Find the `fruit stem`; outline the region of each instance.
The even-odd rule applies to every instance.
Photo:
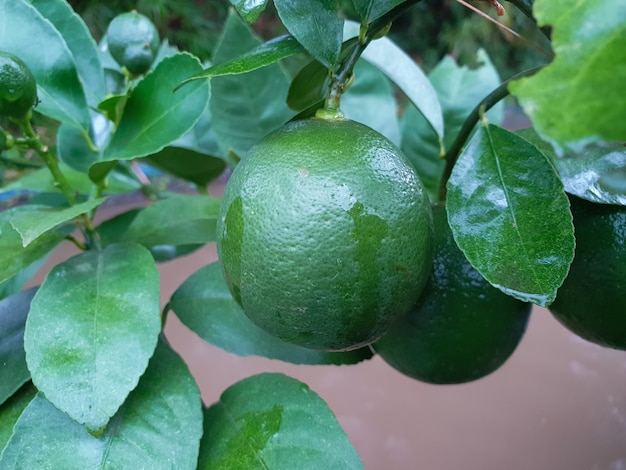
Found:
[[[473,109],[464,122],[455,140],[444,156],[446,163],[439,186],[438,197],[439,202],[444,203],[446,198],[447,190],[446,186],[449,178],[456,163],[476,125],[482,118],[487,111],[500,101],[509,95],[508,84],[513,81],[528,76],[532,75],[545,66],[541,65],[521,72],[515,75],[502,83],[488,95]]]

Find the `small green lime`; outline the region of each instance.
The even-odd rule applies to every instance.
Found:
[[[37,90],[36,81],[32,73],[23,61],[14,55],[9,53],[0,51],[0,115],[16,118],[20,118],[26,115],[33,107],[37,101]]]
[[[570,200],[576,239],[576,252],[567,277],[557,293],[556,299],[549,308],[555,318],[570,330],[579,336],[600,345],[617,349],[626,350],[626,207],[594,203],[572,196]]]
[[[111,21],[108,27],[106,36],[110,54],[120,66],[125,67],[131,74],[138,75],[146,73],[156,58],[160,42],[158,31],[149,18],[135,11],[120,14]]]
[[[429,275],[432,259],[430,206],[417,175],[399,149],[384,137],[366,126],[345,119],[333,120],[315,118],[289,123],[265,138],[238,164],[226,188],[218,219],[218,250],[228,286],[248,317],[260,327],[285,341],[316,349],[345,350],[361,347],[379,338],[396,319],[408,311],[418,298]]]
[[[455,384],[473,381],[490,374],[501,366],[515,350],[525,331],[532,304],[522,302],[506,295],[492,286],[471,265],[454,241],[444,207],[434,206],[433,210],[435,251],[432,274],[420,299],[410,313],[399,320],[384,337],[373,345],[377,353],[389,364],[402,373],[418,380],[435,384]]]

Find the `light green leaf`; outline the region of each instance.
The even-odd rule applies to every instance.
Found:
[[[15,425],[13,433],[0,459],[0,468],[11,468],[81,470],[96,470],[115,468],[162,470],[194,470],[197,464],[199,443],[202,432],[202,410],[199,391],[185,364],[167,345],[160,343],[145,373],[137,386],[100,436],[89,434],[85,428],[60,411],[40,394],[28,405]]]
[[[369,348],[340,353],[319,351],[305,348],[284,342],[269,334],[251,322],[231,296],[218,263],[211,263],[192,274],[176,291],[170,301],[170,306],[182,322],[204,340],[229,352],[242,356],[256,355],[298,364],[352,364],[371,358],[372,354]]]
[[[245,73],[273,64],[281,60],[296,54],[305,52],[305,50],[292,36],[284,35],[261,44],[250,51],[245,53],[240,56],[225,62],[212,66],[197,74],[183,81],[179,86],[180,87],[191,81],[199,79],[209,79],[213,77],[225,75],[233,75]]]
[[[443,142],[446,149],[450,148],[467,117],[483,98],[500,85],[500,79],[494,66],[485,51],[481,49],[477,54],[477,61],[482,65],[475,69],[460,65],[450,56],[444,57],[432,71],[428,77],[436,92],[443,111],[445,133]],[[402,133],[402,149],[417,170],[424,185],[433,200],[436,200],[439,185],[446,162],[440,156],[440,141],[426,120],[413,105],[408,105],[401,119]],[[490,122],[500,124],[503,117],[503,104],[498,104],[487,113]]]
[[[24,61],[36,78],[40,102],[36,108],[38,112],[83,130],[86,133],[90,125],[90,120],[87,102],[72,53],[60,32],[35,7],[25,0],[0,1],[0,43],[3,51],[12,53]]]
[[[334,0],[274,0],[275,7],[282,22],[286,28],[309,53],[328,68],[333,68],[338,62],[342,41],[343,20],[338,17],[338,3]]]
[[[400,48],[388,38],[384,37],[370,43],[363,53],[362,58],[378,68],[403,91],[424,117],[437,135],[442,139],[444,134],[444,123],[442,111],[436,91],[426,76],[416,63]],[[358,36],[359,27],[357,23],[346,21],[344,32],[346,38]]]
[[[39,270],[44,264],[48,258],[48,254],[44,256],[29,265],[7,280],[0,282],[0,299],[3,299],[21,291],[24,286]]]
[[[211,81],[212,91],[210,106],[212,117],[212,127],[223,155],[233,152],[243,157],[249,148],[270,132],[282,125],[294,115],[286,106],[286,100],[289,83],[287,76],[280,64],[274,64],[243,75],[237,75],[216,77]],[[262,42],[238,15],[231,13],[227,19],[221,38],[214,55],[214,63],[218,64],[226,62],[258,46]]]
[[[472,265],[493,285],[511,296],[543,306],[550,304],[556,296],[556,292],[566,276],[574,254],[574,232],[568,200],[556,171],[548,159],[534,146],[512,133],[493,125],[478,130],[458,160],[449,179],[446,204],[450,226],[457,243]]]
[[[31,301],[36,292],[37,288],[31,289],[18,293],[0,301],[0,404],[3,403],[25,383],[31,378],[26,364],[23,339],[25,322],[29,311]]]
[[[626,141],[626,101],[623,96],[626,79],[626,50],[624,39],[626,35],[626,3],[622,0],[581,0],[574,3],[568,0],[535,0],[533,10],[539,24],[553,26],[553,49],[556,55],[553,62],[533,76],[511,83],[509,87],[531,119],[536,130],[543,138],[553,144],[559,156],[568,151],[580,152],[586,144],[608,141]]]
[[[66,208],[53,208],[42,206],[25,206],[24,210],[16,209],[10,222],[14,229],[19,233],[22,238],[22,243],[25,248],[42,235],[64,223],[68,222],[82,214],[89,212],[104,202],[108,198],[105,197],[91,200]]]
[[[231,5],[235,7],[239,13],[247,22],[251,24],[255,23],[258,18],[267,6],[268,0],[230,0]]]
[[[282,374],[266,373],[247,378],[229,387],[222,395],[219,401],[206,410],[204,421],[204,435],[202,439],[198,470],[244,469],[249,470],[297,469],[302,470],[336,469],[347,470],[363,469],[363,465],[336,418],[325,402],[305,384]]]
[[[116,244],[99,251],[85,252],[55,266],[48,275],[32,301],[24,338],[28,366],[35,384],[57,407],[91,430],[97,431],[104,427],[136,385],[153,353],[161,327],[158,271],[148,250],[136,244]]]
[[[13,432],[14,426],[23,411],[36,394],[38,392],[30,382],[21,388],[8,400],[4,404],[0,405],[0,455],[11,437]]]

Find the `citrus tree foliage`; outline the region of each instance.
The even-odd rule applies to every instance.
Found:
[[[239,162],[253,145],[288,121],[312,116],[320,109],[340,108],[346,116],[371,127],[402,148],[419,174],[433,203],[445,204],[453,241],[480,275],[504,294],[541,306],[551,305],[575,255],[575,237],[568,197],[575,196],[600,204],[626,205],[626,100],[622,99],[626,80],[626,4],[621,0],[514,0],[508,6],[535,20],[552,41],[553,58],[540,70],[523,71],[503,83],[486,53],[479,51],[473,70],[447,56],[428,74],[386,35],[391,23],[420,0],[351,0],[357,21],[348,21],[334,0],[273,0],[286,34],[264,41],[252,29],[270,0],[234,1],[209,64],[169,44],[167,37],[152,45],[149,68],[128,72],[121,54],[110,55],[106,36],[98,43],[66,0],[0,0],[0,50],[21,58],[37,81],[35,109],[22,116],[0,116],[0,196],[20,201],[0,213],[0,468],[264,468],[360,468],[364,467],[328,406],[305,384],[280,374],[261,374],[232,385],[215,404],[202,404],[198,388],[185,363],[170,347],[162,331],[168,315],[176,315],[202,339],[235,354],[263,356],[299,364],[350,365],[371,358],[372,347],[345,352],[317,351],[283,342],[251,323],[229,291],[217,262],[188,275],[165,306],[161,304],[158,263],[182,256],[215,241],[220,199],[207,195],[206,186]],[[532,121],[532,128],[517,132],[502,129],[502,100],[511,92]],[[50,268],[42,284],[25,290],[24,285],[61,243],[73,243],[81,253]],[[100,208],[142,191],[147,203],[103,221],[95,217]],[[162,180],[183,184],[185,195],[165,189]],[[3,89],[0,70],[0,99],[9,101],[12,92]],[[143,54],[141,40],[130,49]]]

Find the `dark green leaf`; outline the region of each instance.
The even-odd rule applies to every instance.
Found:
[[[3,299],[17,293],[22,290],[23,286],[35,275],[44,264],[49,257],[45,255],[20,271],[12,277],[4,281],[0,282],[0,299]]]
[[[343,20],[338,17],[338,3],[334,0],[274,0],[275,7],[281,20],[286,28],[310,54],[328,68],[333,68],[338,62],[342,41]]]
[[[45,234],[32,243],[28,247],[23,247],[21,236],[13,227],[10,221],[16,212],[16,209],[10,209],[0,213],[0,282],[9,279],[27,267],[47,254],[65,238],[66,233],[62,231],[52,231]]]
[[[352,0],[353,6],[361,18],[361,19],[365,19],[370,21],[378,18],[384,14],[405,1],[406,0]]]
[[[280,64],[274,64],[242,75],[216,77],[212,81],[212,94],[210,104],[212,116],[212,127],[223,155],[228,155],[231,151],[240,156],[244,155],[250,147],[271,131],[281,126],[293,115],[286,106],[286,99],[289,83],[287,76]],[[258,46],[262,42],[238,15],[231,13],[228,18],[219,43],[214,54],[214,62],[217,64],[226,62]]]
[[[552,164],[536,147],[512,133],[493,125],[478,130],[457,162],[448,183],[447,204],[448,217],[455,240],[472,265],[493,285],[511,296],[543,306],[550,304],[556,296],[556,291],[566,276],[574,254],[574,235],[569,203],[561,182]]]
[[[227,351],[241,356],[256,355],[298,364],[353,364],[369,358],[373,355],[368,348],[343,353],[327,352],[309,349],[286,343],[270,335],[258,327],[249,320],[232,297],[224,280],[219,263],[212,263],[197,271],[180,286],[171,298],[170,306],[183,323],[206,341]]]
[[[209,243],[216,240],[216,229],[217,215],[221,199],[202,195],[178,195],[173,197],[155,202],[138,213],[130,225],[124,237],[125,240],[139,243],[147,247],[153,247],[159,245],[179,245]]]
[[[153,353],[161,327],[158,271],[148,250],[136,244],[119,244],[109,246],[102,251],[85,252],[55,266],[48,275],[33,300],[27,322],[24,340],[28,365],[35,384],[55,406],[92,430],[99,430],[105,425],[135,387]]]
[[[0,301],[0,404],[4,403],[17,390],[31,378],[26,364],[23,339],[24,333],[24,327],[29,310],[31,301],[36,292],[37,288],[31,289],[18,293]]]
[[[169,146],[157,153],[145,159],[150,164],[177,177],[184,179],[202,187],[206,187],[209,183],[221,175],[226,168],[226,162],[222,159],[201,153],[185,148],[173,146]]]
[[[199,443],[202,432],[202,410],[199,391],[184,362],[167,346],[161,343],[157,349],[138,385],[100,436],[96,437],[55,407],[41,393],[28,405],[15,425],[14,432],[0,460],[0,468],[11,468],[81,470],[95,470],[114,468],[168,470],[172,469],[193,470],[197,464]]]
[[[363,53],[362,58],[378,68],[403,91],[424,117],[437,135],[442,139],[444,134],[444,124],[442,111],[436,91],[426,76],[416,63],[400,48],[388,38],[384,37],[369,44]],[[353,22],[346,22],[345,33],[346,37],[352,37],[358,35],[359,25]]]
[[[292,37],[288,35],[284,35],[261,44],[252,50],[245,53],[240,56],[225,62],[212,66],[184,81],[179,85],[182,86],[191,81],[199,79],[209,79],[213,77],[225,75],[233,75],[245,73],[273,64],[293,55],[305,52],[304,48]]]
[[[79,78],[84,85],[84,91],[89,105],[94,106],[101,100],[105,93],[105,82],[104,73],[100,61],[97,46],[87,26],[80,17],[65,0],[28,0],[47,19],[53,24],[63,37],[75,61]]]
[[[23,206],[24,210],[16,209],[10,222],[14,229],[21,235],[23,247],[26,247],[42,235],[64,223],[68,222],[82,214],[89,212],[104,202],[108,198],[98,198],[66,208],[53,208],[42,206]]]
[[[89,136],[92,143],[96,148],[89,145],[82,131],[66,124],[62,124],[57,133],[57,152],[60,159],[73,169],[83,173],[86,173],[90,166],[102,158],[102,149],[105,145],[113,126],[114,125],[102,115],[97,113],[92,113],[92,124]]]
[[[466,66],[459,66],[452,56],[446,56],[430,73],[429,78],[436,92],[443,111],[445,133],[443,142],[446,149],[452,145],[466,118],[478,103],[500,84],[498,73],[484,50],[478,50],[477,61],[482,64],[479,68],[471,69]],[[416,168],[424,185],[431,196],[435,201],[445,162],[440,156],[440,141],[426,120],[413,105],[409,105],[402,116],[402,149]],[[503,105],[498,104],[486,114],[491,123],[500,124],[503,116]]]
[[[247,22],[251,24],[255,23],[259,16],[263,12],[266,7],[268,0],[230,0],[231,5],[235,7],[239,13]]]
[[[202,115],[208,103],[209,95],[209,82],[197,81],[173,93],[174,88],[184,79],[200,71],[202,66],[195,57],[185,53],[181,53],[165,59],[150,73],[137,84],[126,104],[118,127],[104,153],[102,163],[95,163],[90,170],[90,177],[95,181],[99,181],[113,167],[112,162],[143,157],[157,152],[189,131]]]
[[[90,126],[90,118],[87,103],[79,77],[73,55],[60,32],[35,7],[25,0],[0,1],[0,18],[8,19],[0,29],[0,43],[3,51],[13,53],[24,61],[36,78],[40,102],[37,107],[37,111],[60,121],[81,129],[86,133]]]
[[[0,405],[0,455],[11,437],[15,424],[25,408],[34,397],[37,392],[36,388],[29,382],[23,386],[8,400],[4,404]]]
[[[539,23],[553,26],[553,48],[556,55],[554,61],[532,77],[511,83],[509,87],[531,119],[536,130],[544,139],[551,142],[559,155],[567,151],[580,152],[586,144],[608,141],[623,141],[626,137],[626,100],[622,99],[626,77],[626,48],[623,41],[626,36],[626,2],[619,0],[586,0],[573,3],[568,0],[535,0],[534,13]]]
[[[343,470],[363,469],[362,462],[325,402],[305,384],[282,374],[266,373],[247,378],[229,387],[221,396],[220,401],[206,410],[204,420],[204,435],[202,439],[198,469],[205,470],[243,469],[250,470],[265,470],[296,469],[300,470],[339,469]]]

